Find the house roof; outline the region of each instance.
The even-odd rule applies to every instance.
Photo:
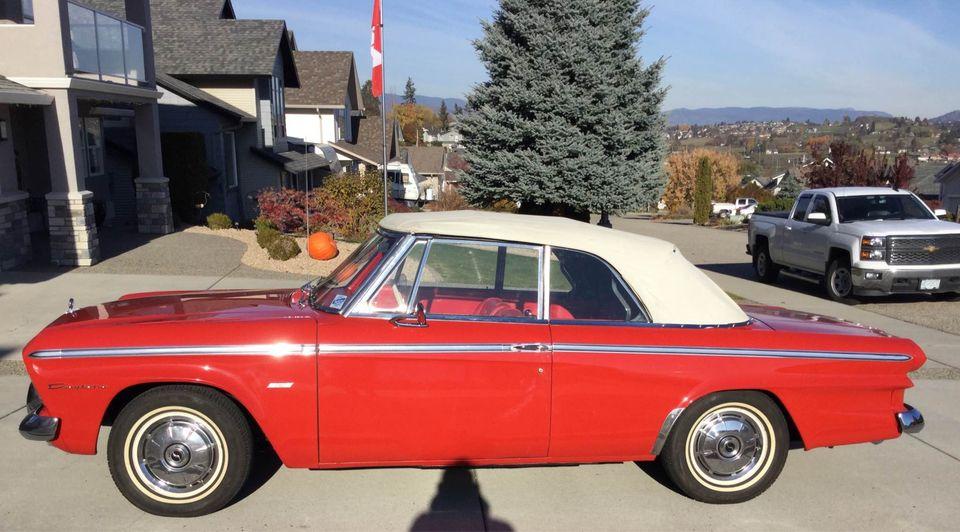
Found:
[[[351,80],[356,84],[354,58],[353,53],[348,51],[294,51],[294,56],[301,84],[299,89],[289,89],[285,91],[286,106],[344,106]]]
[[[442,175],[444,171],[444,166],[446,155],[446,151],[444,147],[430,146],[413,146],[405,149],[407,163],[413,166],[417,172],[423,175]]]
[[[303,153],[296,151],[290,151],[278,153],[268,149],[255,147],[251,147],[252,151],[263,158],[280,166],[285,170],[292,173],[304,172],[331,166],[331,161],[322,155],[312,152]]]
[[[356,123],[355,131],[357,132],[355,142],[349,142],[343,139],[333,144],[333,148],[350,158],[357,159],[369,164],[374,164],[379,166],[383,164],[383,142],[382,135],[383,131],[381,117],[354,117],[353,119]],[[388,141],[388,160],[394,160],[399,154],[399,133],[397,124],[394,120],[391,137]]]
[[[383,228],[404,233],[479,238],[501,241],[515,241],[573,249],[593,254],[605,260],[618,272],[644,303],[654,323],[708,325],[744,323],[749,319],[739,306],[699,269],[686,260],[673,244],[662,240],[558,217],[536,216],[474,211],[447,211],[441,212],[390,214],[379,223]]]
[[[242,121],[256,121],[256,117],[214,96],[209,93],[166,74],[161,73],[157,73],[156,80],[158,85],[196,104],[205,106],[230,117],[238,119]]]
[[[230,0],[151,0],[151,14],[154,25],[171,21],[175,22],[190,19],[198,21],[206,21],[218,19],[236,19],[235,13]],[[124,0],[95,0],[99,2],[117,1],[122,4]]]
[[[0,75],[0,104],[42,105],[49,105],[52,101],[52,96],[42,91],[30,88],[9,80]]]
[[[959,175],[960,175],[960,162],[958,162],[949,164],[943,168],[936,174],[934,178],[934,182],[939,183],[943,182],[945,180],[951,179]]]
[[[280,20],[263,20],[223,18],[226,7],[220,7],[221,13],[216,15],[218,3],[205,0],[195,3],[182,0],[152,0],[151,5],[154,14],[153,21],[154,52],[157,71],[176,76],[273,76],[275,60],[279,52],[284,63],[285,85],[289,87],[300,87],[285,21]]]

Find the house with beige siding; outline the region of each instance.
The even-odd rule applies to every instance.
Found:
[[[90,265],[100,260],[101,227],[120,212],[128,212],[131,227],[145,233],[166,233],[173,230],[168,183],[162,167],[153,47],[151,10],[148,0],[9,0],[0,2],[0,236],[0,270],[15,268],[41,256],[58,265]],[[126,158],[119,173],[112,172],[113,151]]]
[[[230,0],[151,0],[154,16],[153,32],[157,69],[160,74],[160,119],[166,158],[177,157],[178,146],[185,146],[193,151],[200,142],[209,172],[204,174],[202,191],[197,188],[196,173],[187,167],[170,176],[174,205],[189,209],[203,192],[210,195],[205,212],[219,211],[227,213],[235,220],[249,220],[257,216],[256,195],[265,188],[295,185],[296,179],[329,169],[329,162],[322,157],[305,154],[302,140],[289,137],[285,114],[285,91],[300,86],[294,55],[294,41],[283,20],[237,19]]]

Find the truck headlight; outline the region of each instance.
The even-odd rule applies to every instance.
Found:
[[[860,260],[880,261],[885,260],[886,237],[864,236],[861,240]]]

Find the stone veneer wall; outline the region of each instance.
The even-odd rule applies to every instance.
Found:
[[[0,271],[10,270],[29,262],[32,256],[32,252],[28,218],[28,212],[27,203],[29,195],[25,193],[17,193],[5,196],[0,196]]]
[[[136,188],[138,227],[139,233],[158,234],[167,234],[174,231],[174,226],[168,178],[139,178],[135,180]]]
[[[93,201],[93,193],[89,191],[61,193],[54,192],[46,195],[50,236],[51,262],[56,265],[67,266],[91,266],[100,260],[100,251],[98,231],[96,226]]]

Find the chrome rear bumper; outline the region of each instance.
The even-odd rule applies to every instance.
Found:
[[[24,417],[19,426],[19,432],[25,439],[36,441],[51,441],[56,438],[59,427],[60,419],[56,417],[44,416],[38,415],[43,406],[40,398],[31,383],[27,396],[27,415]]]
[[[908,433],[910,434],[920,432],[924,426],[924,419],[920,411],[907,404],[904,404],[907,410],[897,413],[896,416],[898,427],[901,433]]]

